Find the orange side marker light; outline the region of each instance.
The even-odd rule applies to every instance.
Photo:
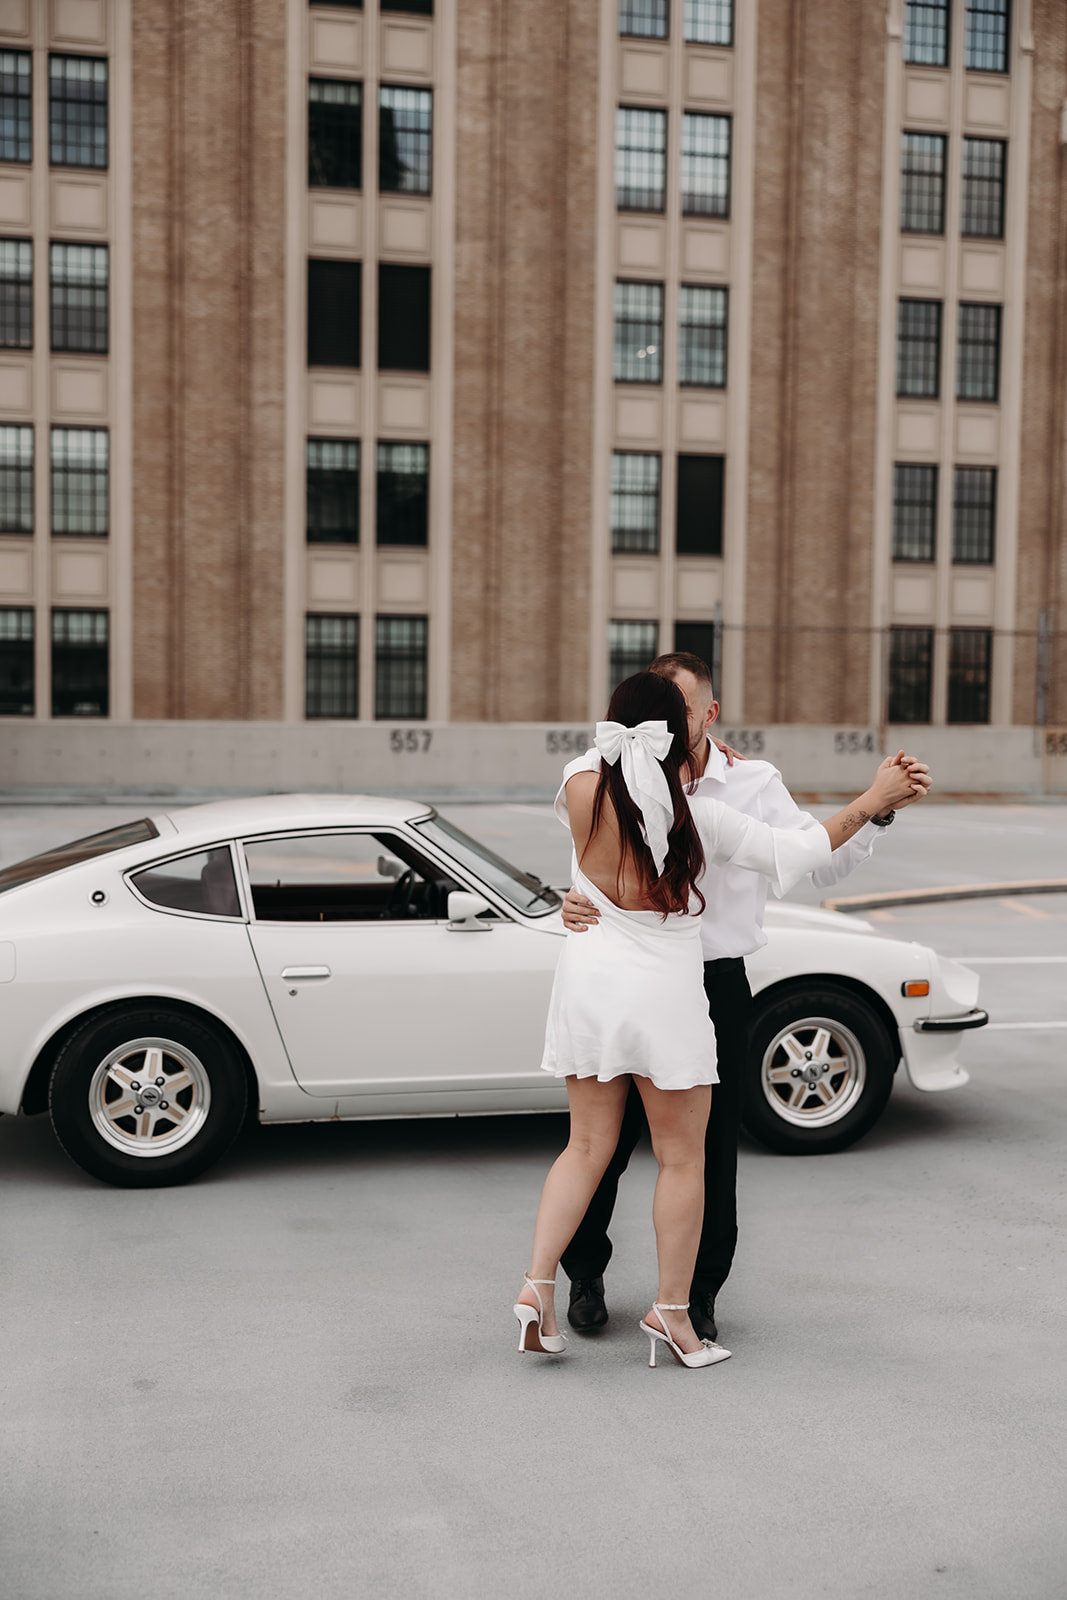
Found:
[[[930,992],[930,983],[925,980],[913,980],[902,983],[901,992],[904,997],[911,998],[919,998],[928,996]]]

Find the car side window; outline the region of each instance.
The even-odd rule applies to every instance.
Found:
[[[144,899],[161,908],[202,915],[239,918],[241,910],[229,846],[223,846],[199,852],[153,866],[131,875],[130,880]]]
[[[255,915],[258,921],[382,921],[439,920],[447,916],[448,892],[461,886],[441,868],[420,855],[407,839],[384,832],[347,831],[249,841],[243,845]]]

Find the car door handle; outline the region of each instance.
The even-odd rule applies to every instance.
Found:
[[[281,978],[285,981],[315,980],[328,979],[331,975],[331,969],[327,966],[295,966],[282,969]]]

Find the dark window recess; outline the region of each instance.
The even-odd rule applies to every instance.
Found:
[[[892,723],[930,723],[933,650],[933,630],[929,628],[891,628],[890,633],[888,720]]]
[[[727,328],[727,292],[725,288],[682,285],[679,290],[678,314],[679,334],[679,384],[720,388],[726,385]]]
[[[660,509],[660,456],[653,453],[613,452],[611,467],[610,520],[613,552],[633,552],[656,553],[659,548]]]
[[[995,468],[979,467],[957,467],[954,474],[952,559],[954,564],[992,564],[995,556],[995,520],[997,473]]]
[[[348,9],[363,10],[363,0],[310,0],[311,7],[317,8],[324,7],[334,9]]]
[[[399,192],[428,195],[432,190],[432,90],[382,85],[379,91],[379,189],[383,192]]]
[[[104,610],[74,610],[56,609],[52,613],[52,717],[81,716],[106,717],[109,713],[109,640],[108,613]]]
[[[433,0],[383,0],[380,6],[381,12],[394,12],[417,15],[433,16]]]
[[[615,178],[617,209],[656,212],[663,212],[665,203],[666,157],[666,112],[659,110],[619,107],[616,111]]]
[[[0,162],[27,163],[32,160],[32,55],[28,52],[2,50],[0,54]]]
[[[894,561],[931,562],[935,559],[938,474],[936,465],[897,463],[894,467],[894,483],[892,557]]]
[[[957,399],[993,403],[998,400],[1001,306],[976,303],[960,303],[959,310],[957,356]]]
[[[900,229],[905,232],[940,234],[944,231],[945,160],[947,139],[941,135],[904,132],[902,136],[901,159],[901,200]]]
[[[1009,41],[1010,7],[1009,0],[966,0],[965,29],[965,68],[970,70],[1006,73],[1009,66]],[[968,718],[960,720],[988,720],[984,718],[973,719]]]
[[[645,671],[658,652],[658,624],[654,621],[612,620],[609,624],[609,694],[620,682],[638,672]]]
[[[426,616],[377,616],[376,621],[375,656],[376,660],[375,695],[375,715],[377,719],[425,719],[427,712],[427,666],[428,622]]]
[[[662,284],[634,282],[616,282],[614,297],[614,356],[613,375],[616,382],[657,383],[662,382],[662,361],[664,293]]]
[[[379,443],[377,447],[376,520],[378,545],[426,546],[428,541],[428,487],[429,447],[424,443]]]
[[[308,543],[359,543],[360,461],[360,441],[310,438],[306,442],[306,534]]]
[[[619,34],[623,36],[667,39],[669,28],[669,9],[668,0],[619,0],[618,25]]]
[[[308,365],[353,368],[360,367],[361,287],[361,263],[331,260],[309,259],[308,267]]]
[[[378,366],[380,370],[402,370],[426,372],[430,371],[430,302],[431,268],[422,266],[381,265],[379,269],[378,342]]]
[[[681,203],[683,214],[727,218],[730,211],[730,174],[731,118],[727,116],[698,113],[684,113],[682,119],[681,165]]]
[[[108,63],[106,58],[52,55],[49,61],[50,162],[54,166],[71,166],[104,169],[108,167]]]
[[[0,425],[0,534],[32,534],[34,530],[34,431],[31,425]]]
[[[53,243],[50,247],[50,299],[51,349],[56,352],[79,352],[103,354],[108,353],[109,277],[109,259],[107,245],[77,245]]]
[[[307,718],[355,719],[358,713],[359,617],[352,615],[307,614],[305,621],[305,710]]]
[[[683,25],[684,41],[727,46],[733,45],[733,0],[684,0]]]
[[[678,455],[677,462],[676,550],[678,554],[721,555],[723,540],[724,457],[708,455]]]
[[[949,0],[906,0],[904,36],[904,61],[909,64],[944,67],[948,64]]]
[[[7,348],[30,349],[33,345],[33,246],[31,241],[11,239],[0,239],[0,346]]]
[[[949,634],[948,693],[947,718],[948,723],[988,723],[990,719],[990,691],[992,644],[992,630],[952,628]]]
[[[32,716],[34,712],[34,612],[30,607],[0,608],[0,716]]]
[[[222,846],[157,865],[131,876],[131,882],[142,896],[153,904],[169,910],[178,910],[201,915],[240,917],[241,911],[230,849]]]
[[[964,237],[1002,238],[1004,230],[1005,179],[1007,154],[1007,141],[964,137],[962,153],[962,192],[961,231]]]
[[[310,186],[359,190],[362,183],[362,84],[343,80],[311,78],[308,85],[308,181]]]
[[[107,429],[79,429],[53,428],[51,435],[51,530],[53,535],[74,536],[107,536],[109,529],[109,437]]]
[[[939,398],[942,302],[901,299],[898,306],[897,395],[906,398]]]
[[[713,671],[716,651],[716,625],[712,622],[676,622],[674,626],[674,651],[678,653],[687,653],[695,655]],[[719,692],[719,685],[716,681],[714,688],[717,696]]]

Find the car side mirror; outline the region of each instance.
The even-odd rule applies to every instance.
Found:
[[[384,854],[378,856],[376,866],[378,876],[387,879],[399,879],[403,874],[405,870],[404,864],[393,857]]]
[[[489,903],[479,895],[464,890],[454,890],[449,893],[447,902],[448,924],[449,931],[491,931],[490,924],[479,920],[479,914],[491,909]]]

